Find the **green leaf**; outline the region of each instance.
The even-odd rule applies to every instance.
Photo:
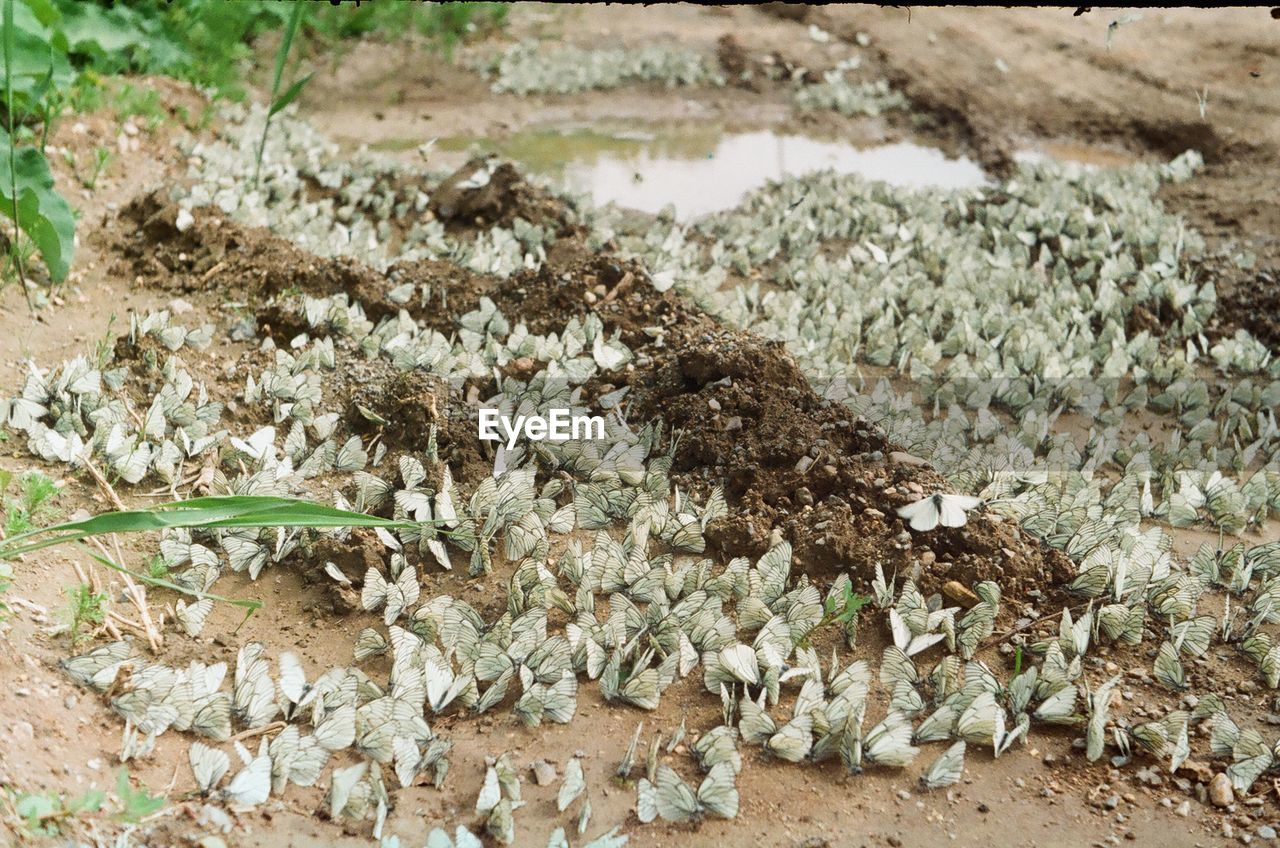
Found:
[[[161,796],[151,796],[144,788],[135,790],[130,784],[128,768],[122,767],[117,771],[117,792],[123,807],[120,818],[127,822],[136,822],[162,809],[165,805],[165,798]]]
[[[96,812],[101,809],[106,797],[103,791],[96,789],[89,789],[79,798],[73,799],[67,803],[66,807],[68,812],[74,813],[89,812]]]
[[[32,827],[36,826],[44,819],[54,815],[57,811],[57,806],[54,800],[45,795],[27,794],[18,797],[15,803],[15,812]]]
[[[302,90],[314,75],[314,72],[296,81],[287,88],[271,105],[268,115],[273,116],[288,106],[300,94]]]
[[[400,529],[420,527],[419,523],[386,519],[295,499],[264,496],[210,496],[163,504],[148,510],[130,510],[107,513],[80,521],[68,522],[14,536],[0,544],[0,559],[7,559],[22,553],[60,543],[110,533],[157,531],[169,528],[230,528],[301,527],[320,528],[353,527]],[[37,534],[47,537],[37,541],[27,541]]]
[[[0,161],[11,161],[9,180],[0,180],[0,212],[11,218],[16,218],[19,226],[32,240],[40,251],[53,279],[59,283],[66,278],[74,248],[75,219],[71,207],[63,197],[54,190],[54,182],[45,156],[34,147],[22,147],[15,151],[10,149],[11,138],[0,129]]]

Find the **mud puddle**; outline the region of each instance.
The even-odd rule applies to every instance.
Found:
[[[853,173],[901,187],[956,189],[983,186],[989,178],[977,163],[967,158],[949,158],[940,150],[910,142],[866,146],[768,130],[725,134],[714,126],[692,125],[672,128],[598,127],[541,129],[516,134],[495,143],[469,138],[441,139],[438,145],[445,152],[479,148],[519,162],[533,171],[561,179],[569,189],[587,195],[597,206],[608,203],[653,214],[673,205],[678,219],[689,220],[736,206],[747,193],[771,181],[827,169],[842,173]],[[390,141],[383,149],[398,149]]]

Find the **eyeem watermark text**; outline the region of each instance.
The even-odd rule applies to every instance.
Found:
[[[531,441],[540,441],[544,440],[561,441],[587,439],[601,440],[605,438],[605,422],[603,417],[587,415],[573,415],[571,410],[562,408],[550,409],[548,416],[534,415],[518,415],[513,418],[501,414],[500,410],[493,408],[480,408],[479,413],[478,437],[486,441],[505,441],[508,450],[513,450],[521,437]]]

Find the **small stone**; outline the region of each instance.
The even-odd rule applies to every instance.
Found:
[[[1181,817],[1187,817],[1190,815],[1191,805],[1189,800],[1184,800],[1175,808],[1174,812]]]
[[[725,421],[724,428],[727,431],[740,431],[743,427],[743,422],[741,416],[732,416]]]
[[[1208,791],[1210,803],[1218,807],[1226,807],[1234,803],[1234,792],[1229,778],[1223,773],[1216,773],[1210,783]]]
[[[795,465],[795,470],[799,473],[804,474],[813,465],[814,461],[812,458],[806,455],[800,458]]]
[[[185,208],[178,211],[175,223],[176,229],[180,232],[185,232],[193,226],[194,222],[194,218],[191,212]]]
[[[796,491],[795,496],[796,503],[802,506],[812,506],[814,502],[813,496],[810,490],[806,487],[801,487]]]
[[[1209,765],[1201,761],[1194,759],[1188,759],[1179,766],[1177,773],[1191,778],[1200,782],[1207,783],[1213,780],[1213,772]]]
[[[1106,809],[1111,810],[1117,809],[1120,803],[1120,797],[1114,794],[1109,796],[1104,800],[1103,805]]]
[[[532,764],[532,769],[536,784],[540,786],[544,786],[549,785],[557,779],[557,770],[555,765],[544,759],[537,761]]]
[[[34,739],[34,729],[32,723],[25,721],[20,721],[13,724],[10,731],[11,735],[14,740],[30,740]]]
[[[926,460],[903,451],[891,451],[888,456],[889,459],[892,463],[919,467],[920,466],[926,466],[930,463]]]
[[[1261,825],[1255,832],[1258,838],[1269,840],[1273,840],[1277,838],[1277,831],[1271,825]]]
[[[710,398],[707,403],[710,410],[714,412],[720,412],[722,408],[720,402],[714,398]]]
[[[980,603],[980,598],[966,586],[954,579],[943,584],[942,589],[942,594],[952,601],[966,609],[970,609]]]

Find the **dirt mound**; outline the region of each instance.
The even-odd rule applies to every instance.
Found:
[[[497,225],[508,227],[518,218],[540,225],[549,225],[558,230],[569,225],[569,211],[561,200],[527,182],[516,168],[509,162],[494,163],[478,156],[472,159],[444,180],[432,193],[429,208],[445,224],[465,228],[485,228]]]
[[[351,432],[380,439],[387,447],[392,461],[383,465],[394,475],[395,459],[399,454],[410,454],[425,461],[430,428],[436,426],[437,451],[441,460],[448,463],[456,477],[472,485],[491,473],[492,459],[484,453],[476,435],[476,421],[456,389],[440,378],[421,372],[402,372],[383,360],[352,363],[341,370],[334,393],[345,423]]]
[[[664,327],[695,320],[680,297],[673,292],[659,293],[654,289],[642,264],[609,254],[593,251],[581,240],[558,240],[548,254],[547,262],[535,271],[523,271],[502,282],[487,293],[510,320],[524,323],[532,334],[560,333],[571,318],[584,319],[588,313],[596,313],[610,332],[619,331],[624,342],[633,349],[653,344]]]
[[[1229,326],[1244,328],[1274,351],[1280,351],[1280,268],[1273,267],[1256,271],[1250,278],[1242,276],[1221,295],[1218,304],[1218,316]]]
[[[639,369],[626,380],[632,388],[632,412],[642,419],[661,417],[677,441],[674,470],[681,486],[704,492],[719,482],[735,514],[708,527],[708,541],[726,555],[760,556],[778,534],[792,542],[798,568],[816,577],[831,578],[844,569],[869,582],[877,563],[905,575],[919,562],[921,584],[933,590],[947,580],[997,579],[1011,596],[1048,583],[1071,579],[1067,559],[1042,547],[1016,527],[980,512],[963,528],[921,534],[908,530],[894,510],[926,494],[949,488],[944,480],[921,462],[897,451],[876,428],[857,418],[843,404],[818,397],[782,344],[723,329],[705,319],[678,327],[647,368]]]
[[[190,221],[179,227],[180,206],[155,191],[132,200],[106,228],[107,247],[113,248],[128,271],[145,285],[175,292],[201,292],[216,286],[231,296],[256,302],[292,289],[322,296],[344,291],[363,304],[371,318],[394,313],[397,306],[385,298],[388,287],[382,274],[350,258],[323,259],[262,228],[248,228],[230,221],[211,208],[197,208]]]

